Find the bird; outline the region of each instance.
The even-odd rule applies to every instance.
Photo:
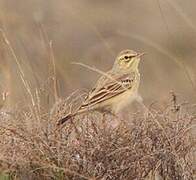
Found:
[[[74,113],[69,113],[59,120],[57,124],[58,126],[63,124],[70,119],[71,119],[77,115],[90,111],[98,111],[104,113],[109,112],[107,113],[116,114],[120,112],[120,111],[135,100],[138,96],[138,88],[140,83],[140,79],[139,66],[141,58],[145,53],[138,53],[133,50],[126,49],[121,51],[117,56],[114,63],[112,69],[100,77],[93,88],[89,92],[87,96],[78,109]]]

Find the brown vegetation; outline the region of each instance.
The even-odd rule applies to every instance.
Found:
[[[193,180],[194,176],[194,156],[195,140],[192,134],[196,118],[194,113],[194,106],[182,104],[177,105],[175,95],[173,95],[173,101],[161,108],[154,105],[150,107],[148,113],[138,112],[128,115],[127,119],[121,119],[108,115],[103,117],[102,115],[95,112],[80,116],[69,122],[62,129],[56,129],[56,125],[59,106],[57,103],[53,110],[52,114],[49,109],[43,109],[40,105],[40,101],[33,107],[24,106],[9,114],[1,113],[0,138],[0,170],[9,174],[14,179],[107,179],[149,179],[153,174],[157,176],[157,174],[164,179],[171,180],[177,179],[182,180]],[[68,105],[65,100],[65,109]]]

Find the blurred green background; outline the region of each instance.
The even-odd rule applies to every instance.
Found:
[[[180,94],[185,98],[191,101],[195,101],[196,71],[196,65],[195,61],[196,51],[196,25],[194,20],[196,19],[196,1],[192,0],[187,1],[181,0],[109,0],[105,1],[101,0],[82,0],[78,1],[60,0],[56,1],[52,0],[22,0],[18,1],[8,0],[0,0],[0,28],[4,31],[12,46],[24,72],[25,80],[29,82],[32,91],[41,86],[51,86],[50,79],[52,72],[52,57],[54,56],[56,66],[58,83],[58,91],[60,97],[65,97],[77,89],[90,88],[99,76],[97,73],[83,67],[71,64],[71,62],[81,62],[105,71],[110,69],[118,52],[123,49],[133,49],[139,52],[145,52],[147,53],[140,65],[141,75],[141,80],[140,93],[146,102],[165,99],[171,90],[173,90]],[[26,91],[22,83],[17,65],[11,53],[9,47],[5,44],[1,33],[0,40],[0,70],[1,92],[6,91],[10,92],[9,103],[15,103],[24,99]],[[49,46],[52,41],[53,51]]]

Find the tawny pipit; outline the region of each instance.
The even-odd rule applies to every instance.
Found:
[[[77,111],[73,113],[71,113],[59,120],[58,125],[60,125],[76,115],[83,113],[87,111],[96,110],[103,112],[110,112],[116,114],[127,105],[137,98],[138,94],[138,88],[140,81],[140,75],[138,67],[140,61],[140,57],[145,53],[137,53],[132,50],[124,50],[119,53],[116,59],[112,69],[104,75],[99,79],[94,87],[89,93],[88,97],[84,100],[83,104],[79,107]]]

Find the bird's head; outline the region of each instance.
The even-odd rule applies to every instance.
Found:
[[[118,55],[114,64],[114,67],[112,68],[119,70],[129,70],[133,71],[138,69],[138,66],[142,55],[144,55],[144,53],[138,53],[132,50],[125,50],[121,51]]]

